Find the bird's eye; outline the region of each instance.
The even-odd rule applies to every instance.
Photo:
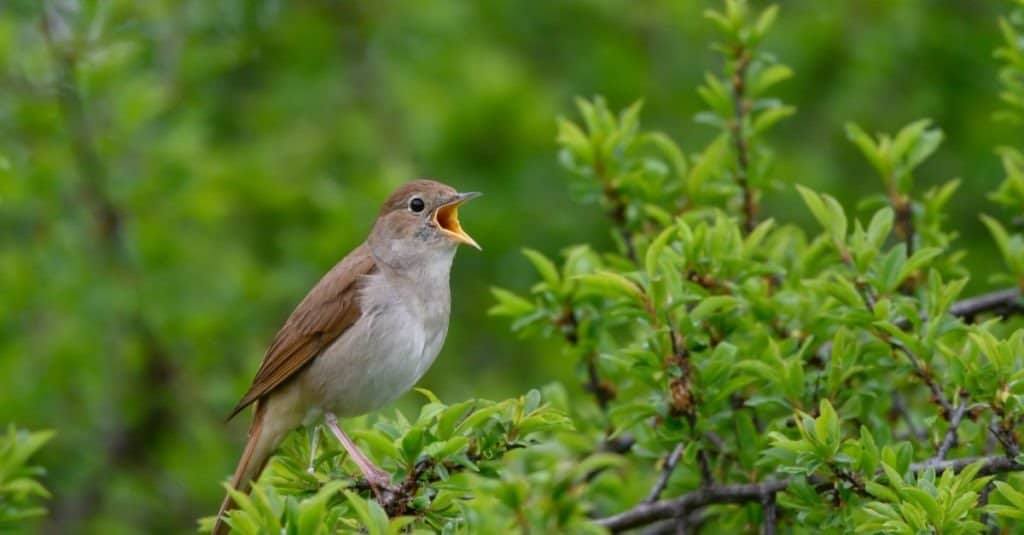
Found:
[[[423,211],[425,207],[425,203],[420,197],[415,197],[410,200],[409,205],[410,210],[417,213]]]

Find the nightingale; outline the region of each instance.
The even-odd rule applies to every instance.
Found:
[[[392,489],[389,475],[364,455],[338,425],[338,419],[360,415],[382,407],[410,390],[431,366],[443,345],[449,324],[450,302],[449,274],[458,244],[481,248],[460,226],[457,208],[480,193],[460,193],[446,185],[431,180],[416,180],[400,187],[384,202],[368,238],[326,273],[297,306],[275,336],[252,383],[230,415],[230,419],[251,404],[254,408],[248,439],[230,486],[246,493],[287,433],[304,424],[315,423],[322,417],[378,496]],[[223,516],[235,506],[229,494],[222,503],[213,532],[218,535],[229,531]]]

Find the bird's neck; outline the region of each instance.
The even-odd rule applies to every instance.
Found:
[[[455,252],[455,247],[448,249],[432,250],[419,257],[413,262],[394,265],[378,262],[378,269],[383,282],[389,286],[397,295],[401,295],[411,301],[410,305],[418,305],[428,309],[442,304],[446,310],[450,299],[449,278]]]

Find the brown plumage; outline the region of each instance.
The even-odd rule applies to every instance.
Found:
[[[357,295],[358,283],[362,276],[370,274],[375,268],[373,257],[365,251],[366,244],[360,246],[333,267],[314,287],[299,304],[276,334],[250,387],[228,417],[232,418],[246,407],[269,393],[309,363],[318,353],[335,340],[361,316],[361,310]]]

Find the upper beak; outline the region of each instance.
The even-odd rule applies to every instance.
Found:
[[[459,221],[457,212],[460,205],[474,198],[478,197],[482,194],[478,192],[468,192],[456,195],[435,210],[434,216],[434,220],[438,227],[456,241],[462,243],[472,246],[480,251],[481,248],[462,228]]]

